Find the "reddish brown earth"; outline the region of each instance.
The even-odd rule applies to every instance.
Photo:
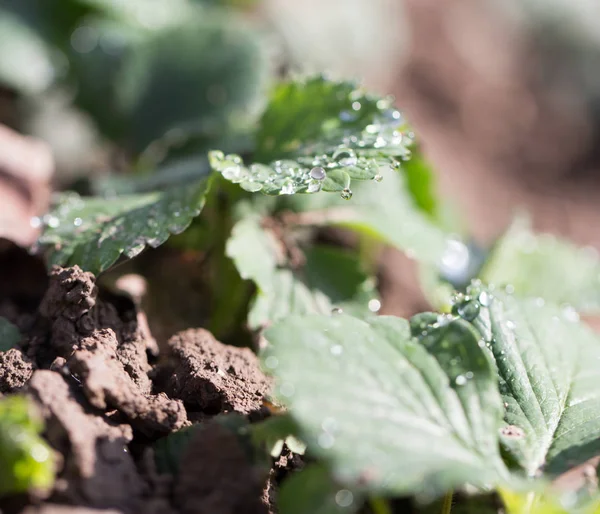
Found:
[[[55,487],[47,498],[21,497],[0,500],[0,513],[21,512],[32,514],[86,513],[92,508],[108,513],[270,513],[278,482],[284,477],[288,457],[274,461],[271,468],[257,465],[244,450],[236,433],[210,421],[216,414],[237,413],[253,421],[269,415],[262,402],[270,390],[270,380],[261,372],[257,357],[248,349],[223,345],[204,329],[192,329],[173,335],[163,355],[157,356],[155,343],[147,329],[139,323],[140,313],[135,299],[98,288],[93,275],[79,269],[55,267],[37,299],[16,274],[14,280],[5,280],[12,286],[0,293],[0,311],[20,327],[24,336],[18,346],[0,354],[0,394],[25,394],[36,404],[46,424],[44,436],[59,456],[60,467]],[[154,462],[153,444],[168,435],[197,422],[206,426],[192,436],[176,473],[160,475]]]

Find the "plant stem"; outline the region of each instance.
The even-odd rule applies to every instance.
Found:
[[[453,490],[449,490],[444,497],[442,505],[441,514],[449,514],[451,513],[453,497]]]
[[[392,514],[388,501],[386,499],[379,497],[371,497],[370,500],[370,507],[374,514]]]

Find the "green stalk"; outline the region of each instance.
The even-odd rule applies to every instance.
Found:
[[[388,502],[386,499],[379,497],[371,497],[370,500],[370,507],[374,514],[392,514],[392,512]]]
[[[444,497],[442,505],[441,514],[449,514],[451,513],[453,497],[453,492],[451,489]]]

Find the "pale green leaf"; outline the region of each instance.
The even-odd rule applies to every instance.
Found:
[[[399,318],[379,317],[364,321],[346,315],[324,316],[290,316],[266,331],[265,336],[269,343],[262,357],[277,378],[275,394],[287,406],[298,423],[309,450],[329,463],[336,478],[347,485],[360,484],[369,490],[392,494],[438,495],[449,489],[469,483],[480,486],[497,481],[507,473],[499,453],[498,433],[502,423],[503,408],[497,386],[493,361],[479,345],[478,336],[464,321],[434,316],[436,323],[425,327],[422,340],[411,338],[409,323]]]
[[[203,207],[211,179],[205,179],[195,183],[172,188],[162,192],[119,197],[113,199],[93,198],[83,198],[76,195],[65,195],[53,211],[44,217],[45,225],[44,231],[38,242],[49,250],[49,264],[70,265],[78,264],[83,269],[98,273],[113,265],[122,254],[129,258],[136,256],[148,246],[155,248],[164,243],[170,235],[180,233],[188,227],[194,217],[198,215]]]
[[[15,346],[21,339],[21,335],[19,329],[13,324],[3,317],[0,317],[0,351],[6,351]]]
[[[579,321],[576,312],[571,308],[559,308],[540,299],[520,299],[499,291],[490,292],[473,287],[470,291],[472,301],[457,305],[458,312],[471,319],[478,314],[473,322],[482,334],[496,360],[502,394],[506,409],[502,441],[509,453],[530,477],[543,471],[551,475],[558,475],[600,453],[600,375],[597,370],[600,359],[600,342],[597,335]]]
[[[533,234],[526,219],[520,217],[499,241],[490,256],[481,274],[482,280],[498,285],[510,285],[518,295],[524,296],[539,297],[558,304],[572,304],[579,312],[592,313],[600,311],[600,259],[594,248],[581,248],[549,234]]]
[[[209,153],[211,166],[229,180],[249,191],[259,191],[271,195],[288,195],[296,193],[313,193],[320,191],[340,192],[344,199],[351,198],[350,180],[378,179],[381,167],[387,165],[399,166],[398,159],[405,159],[411,154],[407,147],[412,141],[407,127],[400,113],[392,107],[390,99],[371,96],[351,83],[330,81],[318,76],[302,81],[281,82],[275,89],[258,127],[257,144],[252,161],[245,164],[240,156],[216,151]]]
[[[370,314],[369,301],[378,299],[374,280],[363,269],[356,253],[334,247],[320,246],[311,247],[304,252],[305,264],[296,270],[278,262],[284,257],[277,254],[282,253],[281,242],[277,242],[271,232],[261,227],[260,218],[251,216],[242,220],[235,225],[227,245],[226,253],[234,262],[242,278],[252,280],[256,285],[258,290],[250,310],[248,321],[250,328],[258,328],[282,319],[290,314],[330,313],[334,307],[358,315]]]

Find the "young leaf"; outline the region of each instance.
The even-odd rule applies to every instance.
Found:
[[[497,244],[483,270],[481,276],[482,280],[498,285],[510,285],[518,295],[543,298],[548,301],[558,304],[571,304],[580,312],[595,313],[600,311],[600,260],[596,251],[588,248],[579,248],[568,242],[547,234],[537,235],[532,233],[527,219],[519,218]]]
[[[6,319],[0,316],[0,351],[6,351],[15,346],[21,339],[21,335],[18,328],[13,324]]]
[[[600,450],[600,375],[597,368],[600,361],[600,342],[596,334],[579,322],[576,312],[571,308],[560,308],[538,299],[521,300],[501,292],[491,292],[474,287],[469,291],[474,300],[457,305],[457,311],[472,320],[483,336],[495,358],[498,370],[501,391],[506,407],[502,441],[507,450],[529,476],[535,476],[542,471],[558,475],[598,454]]]
[[[193,184],[171,188],[163,192],[126,196],[113,199],[91,198],[82,198],[77,195],[65,195],[54,211],[44,217],[46,225],[43,234],[37,243],[49,248],[49,264],[70,265],[77,264],[86,270],[99,273],[111,266],[123,254],[129,258],[136,256],[148,245],[155,248],[164,243],[171,234],[178,234],[187,228],[193,218],[199,214],[204,204],[211,180],[207,178]]]
[[[331,477],[330,472],[321,464],[311,464],[287,478],[284,482],[278,496],[278,508],[280,514],[350,514],[357,511],[360,507],[361,502],[356,492],[337,486]]]
[[[252,164],[245,165],[239,156],[216,151],[209,153],[211,166],[229,180],[249,191],[259,191],[271,195],[288,195],[296,193],[313,193],[319,191],[339,192],[344,199],[351,198],[350,184],[352,179],[361,180],[378,179],[380,167],[387,165],[399,166],[398,160],[410,156],[408,146],[412,141],[401,114],[392,108],[390,100],[370,96],[351,83],[329,81],[319,76],[302,81],[293,81],[280,84],[276,87],[260,122]]]
[[[469,483],[481,486],[498,480],[507,473],[499,454],[498,433],[502,423],[502,403],[498,391],[493,363],[478,343],[479,337],[464,321],[441,317],[434,325],[425,327],[422,341],[412,338],[408,321],[392,317],[379,317],[364,321],[344,315],[328,316],[290,316],[265,332],[269,344],[262,358],[277,378],[276,394],[298,423],[309,450],[329,462],[335,478],[348,485],[362,485],[370,490],[390,494],[409,494],[438,495],[450,489]]]
[[[53,452],[39,435],[43,429],[40,421],[32,411],[29,402],[24,398],[16,395],[0,399],[0,497],[5,495],[33,491],[44,493],[50,490],[54,482],[55,460]]]
[[[306,262],[300,269],[282,268],[278,267],[277,244],[271,234],[260,226],[260,220],[256,217],[249,217],[237,223],[228,242],[226,253],[234,262],[242,278],[253,280],[257,287],[258,291],[250,311],[248,321],[251,328],[258,328],[279,320],[291,314],[322,313],[330,313],[335,306],[357,315],[370,314],[369,301],[377,299],[375,281],[362,270],[360,261],[356,255],[347,251],[331,247],[319,246],[309,248],[304,255]]]

